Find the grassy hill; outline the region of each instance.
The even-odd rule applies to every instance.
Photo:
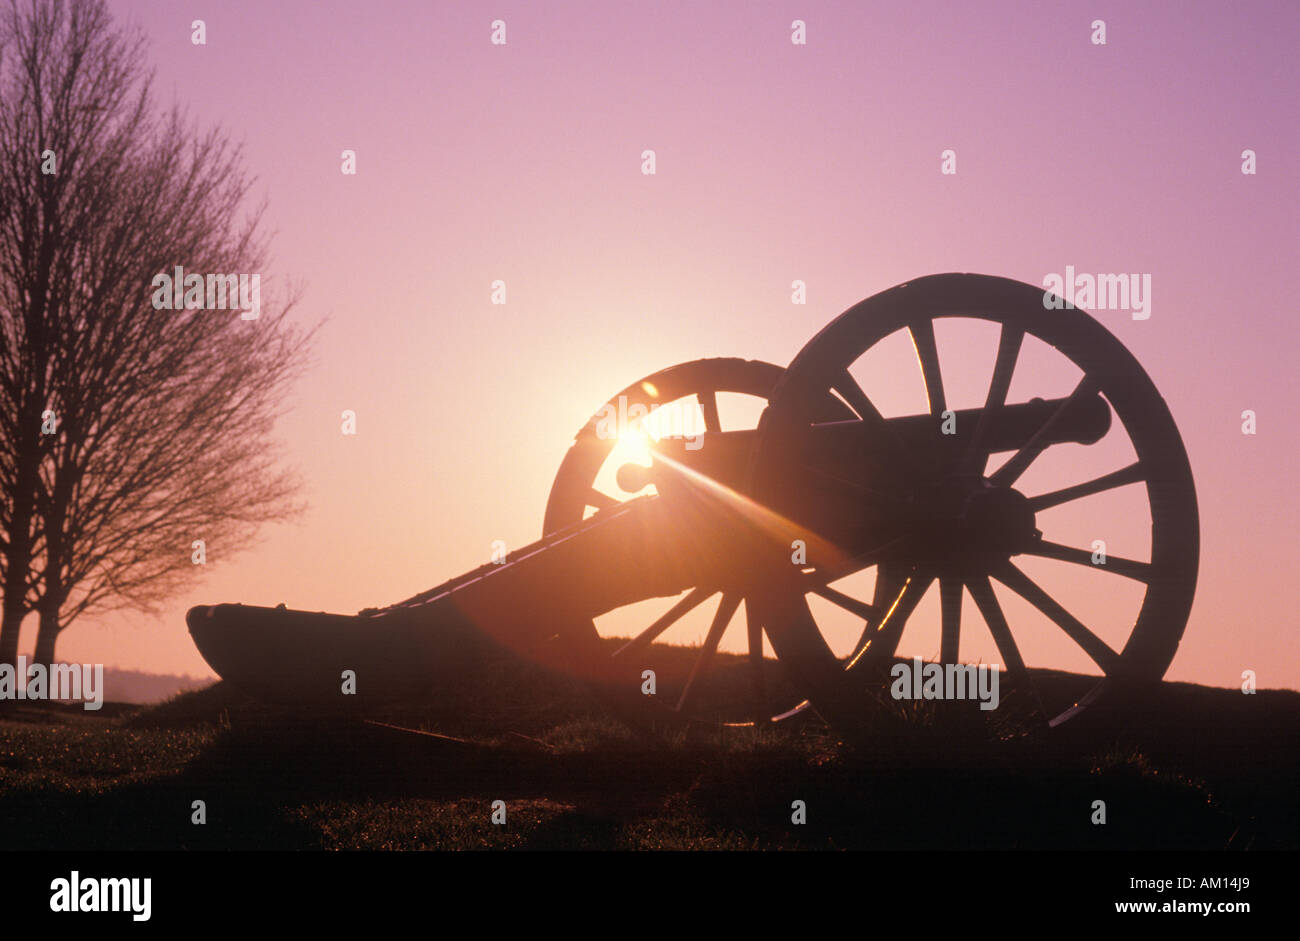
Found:
[[[1140,706],[1042,738],[1015,736],[969,713],[955,723],[917,716],[910,734],[869,749],[849,747],[812,714],[785,725],[755,728],[671,727],[653,734],[627,727],[577,681],[503,661],[423,702],[369,707],[364,714],[326,716],[257,702],[221,683],[150,707],[110,704],[97,713],[70,706],[27,703],[0,715],[0,849],[472,849],[476,848],[781,849],[1268,849],[1300,847],[1296,795],[1300,777],[1300,692],[1263,690],[1256,694],[1170,683]],[[691,650],[659,647],[666,680],[689,669]],[[494,800],[506,802],[507,824],[489,822]],[[1040,683],[1079,684],[1082,678],[1044,673]],[[1090,822],[1096,799],[1106,801],[1106,825]],[[792,824],[791,805],[804,800],[808,822]],[[191,823],[195,800],[205,801],[207,823]],[[716,669],[739,673],[740,659],[723,656]]]

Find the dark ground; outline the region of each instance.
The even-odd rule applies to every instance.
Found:
[[[500,664],[427,703],[373,711],[372,719],[438,733],[424,736],[345,717],[306,717],[253,701],[221,683],[150,708],[109,703],[98,713],[71,706],[25,704],[0,716],[0,849],[460,849],[483,848],[704,849],[1294,849],[1300,846],[1296,796],[1300,782],[1300,692],[1266,690],[1255,693],[1167,683],[1154,696],[1107,721],[1061,729],[1045,739],[1006,737],[1004,729],[917,719],[915,742],[866,750],[844,744],[814,716],[790,727],[673,729],[655,737],[629,731],[578,683],[515,665]],[[489,822],[494,800],[506,801],[507,825]],[[1106,825],[1091,823],[1094,800],[1106,801]],[[191,823],[194,800],[206,802],[207,824]],[[790,821],[795,799],[806,802],[807,824]],[[689,663],[689,650],[661,650],[667,662]],[[1044,675],[1042,682],[1078,683],[1078,677]],[[718,668],[724,678],[738,663],[725,656]]]

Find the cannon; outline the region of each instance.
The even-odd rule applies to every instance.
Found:
[[[541,539],[401,602],[348,615],[231,604],[193,607],[186,620],[199,651],[222,678],[264,697],[308,703],[338,701],[344,670],[364,689],[405,697],[469,674],[492,656],[519,656],[583,677],[624,710],[689,717],[707,702],[710,670],[732,622],[743,623],[742,664],[751,675],[749,702],[729,722],[778,722],[813,710],[846,736],[866,735],[879,717],[905,628],[922,618],[926,594],[937,585],[937,663],[957,663],[964,622],[983,622],[998,652],[1007,684],[1053,728],[1109,695],[1159,682],[1173,659],[1188,620],[1197,576],[1199,531],[1195,488],[1186,452],[1170,411],[1143,368],[1117,338],[1091,316],[1028,284],[980,274],[939,274],[900,284],[856,304],[824,327],[786,367],[729,357],[685,362],[641,379],[614,395],[577,433],[551,487]],[[1126,488],[1125,525],[1132,525],[1137,500],[1151,517],[1146,558],[1123,557],[1044,536],[1044,514]],[[1093,569],[1141,594],[1131,621],[1090,627],[1024,569],[1033,563]],[[935,326],[970,325],[991,337],[989,378],[975,407],[951,408],[939,355]],[[1094,667],[1086,687],[1049,702],[1022,652],[1031,633],[1055,632]],[[646,656],[671,627],[705,612],[717,601],[686,676],[673,689],[645,695]],[[1104,440],[1117,465],[1044,490],[1026,484],[1035,461],[1059,445],[1084,456]],[[890,417],[860,383],[863,361],[895,383],[918,373],[926,408]],[[642,611],[651,599],[673,599],[666,610],[612,639],[597,626],[615,612]],[[656,415],[683,402],[704,427],[647,435]],[[721,402],[739,397],[760,414],[753,427],[723,427]],[[1068,382],[1059,396],[1011,393],[1044,379]],[[1055,365],[1017,371],[1031,346]],[[911,364],[880,361],[902,338]],[[626,427],[610,430],[613,415],[635,417]],[[645,448],[643,459],[629,459],[628,442]],[[1104,537],[1111,523],[1098,517],[1094,531]]]

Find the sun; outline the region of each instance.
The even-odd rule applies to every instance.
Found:
[[[635,493],[645,488],[645,474],[622,472],[622,468],[628,465],[652,467],[651,438],[643,429],[628,427],[620,432],[607,460],[616,473],[616,478],[621,489],[629,493]],[[634,486],[638,483],[642,484],[634,490],[629,488]]]

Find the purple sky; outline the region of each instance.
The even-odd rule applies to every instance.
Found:
[[[1293,4],[952,3],[494,4],[247,2],[121,2],[111,6],[149,33],[158,94],[243,141],[275,234],[273,277],[304,282],[303,319],[331,318],[279,431],[307,482],[310,514],[235,556],[210,546],[207,577],[158,619],[112,615],[74,625],[61,642],[60,657],[162,671],[207,672],[182,624],[188,605],[230,600],[347,612],[404,597],[487,560],[494,538],[514,547],[538,537],[550,480],[574,432],[605,398],[643,374],[697,356],[737,355],[784,364],[830,319],[859,299],[924,273],[977,270],[1039,284],[1050,271],[1147,272],[1153,280],[1150,320],[1104,310],[1096,316],[1137,355],[1167,400],[1185,438],[1199,490],[1203,547],[1197,604],[1169,678],[1233,687],[1253,668],[1261,686],[1300,687],[1300,645],[1292,593],[1299,517],[1294,486],[1295,316],[1286,286],[1298,267],[1296,66],[1300,6]],[[998,659],[986,632],[962,656]],[[358,412],[358,436],[340,435],[341,410]],[[1242,410],[1258,411],[1258,435],[1240,433]],[[489,285],[507,281],[508,305],[489,304]],[[808,305],[791,305],[790,282],[808,283]],[[207,46],[190,43],[192,19],[206,20]],[[340,173],[342,150],[357,151],[357,176]],[[507,21],[507,45],[488,42],[495,18]],[[957,175],[939,173],[942,150],[957,152]],[[656,150],[657,175],[641,175],[640,153]],[[1242,175],[1240,153],[1257,151],[1258,174]],[[807,21],[807,45],[789,41],[794,18]],[[1092,20],[1106,20],[1107,45],[1090,42]]]

